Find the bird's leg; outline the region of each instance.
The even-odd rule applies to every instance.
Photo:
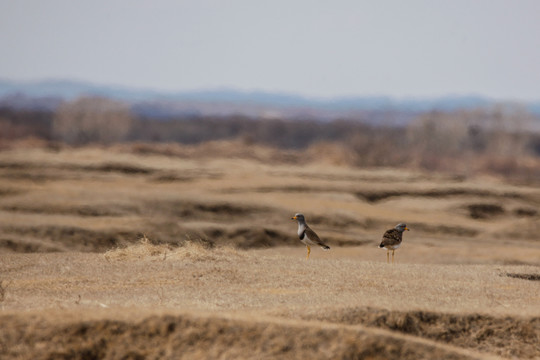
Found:
[[[307,246],[306,244],[307,250],[307,255],[306,259],[309,259],[310,251],[310,246]]]
[[[387,249],[387,263],[389,263],[390,262],[389,257],[389,249]]]
[[[392,255],[392,265],[394,262],[394,254],[395,250],[393,248]]]

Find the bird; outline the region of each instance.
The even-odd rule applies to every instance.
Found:
[[[306,259],[309,259],[310,251],[310,245],[316,245],[321,246],[323,250],[328,250],[331,248],[323,242],[319,237],[306,223],[304,215],[298,212],[291,220],[297,220],[298,224],[298,234],[300,241],[306,245],[307,249],[307,255]]]
[[[387,230],[384,234],[380,243],[379,248],[387,248],[387,263],[389,263],[389,251],[392,250],[392,263],[394,263],[394,253],[395,249],[399,248],[402,242],[402,235],[405,230],[409,231],[405,223],[400,223],[392,229]]]

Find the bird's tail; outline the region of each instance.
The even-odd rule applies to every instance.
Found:
[[[378,248],[382,248],[385,246],[381,243],[378,247]]]
[[[322,249],[325,250],[325,251],[330,249],[330,247],[326,245],[321,245]]]

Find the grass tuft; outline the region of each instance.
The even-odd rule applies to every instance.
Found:
[[[152,244],[150,240],[144,235],[137,243],[121,248],[116,248],[108,251],[104,254],[105,258],[109,261],[138,260],[160,256],[164,258],[169,251],[170,253],[170,245],[160,244]]]
[[[168,260],[166,259],[175,260],[210,261],[220,261],[218,260],[231,261],[240,256],[240,253],[235,249],[231,247],[219,247],[213,248],[203,241],[191,240],[187,240],[179,247],[163,244],[153,244],[145,235],[138,242],[123,248],[118,248],[107,251],[104,255],[108,261],[124,261],[153,259]]]
[[[3,280],[0,280],[0,303],[1,303],[5,300],[7,293],[7,289],[10,284],[10,282],[7,282]]]

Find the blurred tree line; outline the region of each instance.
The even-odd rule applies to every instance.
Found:
[[[337,144],[348,153],[347,161],[356,166],[411,166],[432,170],[443,170],[467,173],[474,167],[474,163],[480,161],[491,171],[501,173],[521,171],[524,166],[520,161],[526,159],[534,164],[533,175],[540,173],[540,134],[530,130],[534,121],[540,121],[518,105],[497,106],[487,109],[466,110],[450,112],[432,112],[420,114],[416,120],[405,126],[376,126],[356,121],[339,119],[329,122],[311,120],[255,119],[240,115],[222,117],[189,115],[167,119],[156,119],[134,115],[127,104],[106,98],[94,97],[84,97],[62,104],[55,112],[22,110],[0,108],[0,141],[4,142],[19,138],[32,137],[78,146],[90,144],[111,144],[121,142],[173,142],[185,144],[194,144],[214,140],[240,139],[245,145],[258,144],[281,148],[303,150],[315,144]]]

